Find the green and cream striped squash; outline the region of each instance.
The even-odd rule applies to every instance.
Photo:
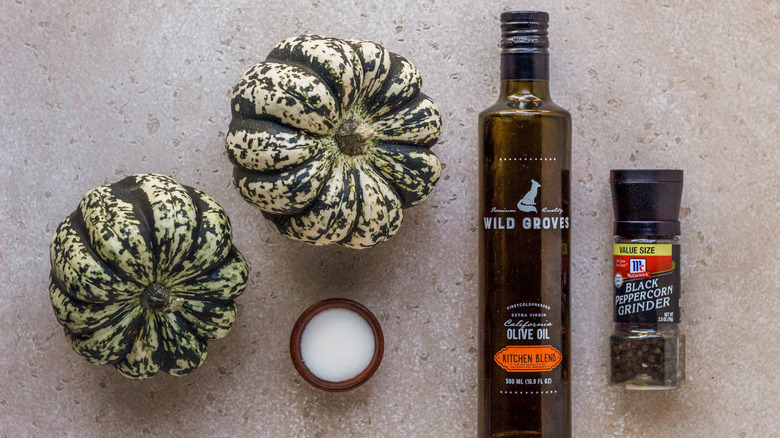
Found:
[[[139,379],[150,377],[161,371],[176,375],[184,375],[196,369],[206,357],[208,340],[222,338],[229,332],[236,315],[236,306],[233,300],[245,290],[248,278],[248,267],[242,255],[232,244],[231,226],[227,215],[214,199],[200,190],[178,184],[169,177],[151,174],[129,176],[116,183],[99,187],[87,193],[76,210],[58,226],[50,246],[51,268],[49,292],[55,314],[72,348],[91,363],[102,365],[112,364],[123,376]]]
[[[353,248],[368,248],[385,240],[397,233],[403,218],[403,209],[419,204],[427,198],[441,174],[441,164],[429,148],[440,139],[442,131],[440,112],[434,102],[421,92],[421,77],[418,69],[407,60],[372,42],[303,35],[286,39],[275,46],[266,59],[250,68],[242,77],[232,92],[232,118],[226,138],[227,155],[234,165],[234,185],[244,198],[261,209],[273,228],[291,238],[315,245],[336,243]]]

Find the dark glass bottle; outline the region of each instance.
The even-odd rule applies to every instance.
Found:
[[[541,12],[506,12],[501,15],[501,93],[496,103],[479,115],[480,179],[480,293],[479,433],[479,437],[571,437],[571,422],[569,322],[569,207],[571,152],[571,115],[551,101],[549,89],[548,14]]]

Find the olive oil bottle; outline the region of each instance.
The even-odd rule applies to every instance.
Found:
[[[479,115],[480,165],[480,290],[479,437],[571,437],[569,317],[569,276],[571,115],[551,101],[549,89],[548,14],[543,12],[506,12],[501,15],[501,93],[496,103]]]

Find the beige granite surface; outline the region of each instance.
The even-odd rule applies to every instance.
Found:
[[[449,0],[120,2],[1,0],[0,15],[0,437],[49,436],[469,437],[476,435],[477,199],[476,115],[498,95],[498,13],[509,8],[543,8],[551,13],[553,95],[573,116],[572,318],[573,420],[575,437],[780,437],[780,315],[778,217],[778,144],[780,140],[780,2],[773,0],[722,1],[694,0],[471,2]],[[232,188],[223,143],[230,117],[229,92],[244,70],[261,59],[283,37],[306,32],[376,40],[418,64],[424,79],[424,89],[442,108],[445,136],[434,150],[446,165],[442,180],[427,203],[408,211],[399,235],[370,251],[307,247],[274,234]],[[49,243],[56,226],[91,188],[141,171],[162,173],[211,193],[231,215],[237,244],[253,268],[248,291],[238,299],[238,321],[227,338],[211,343],[209,357],[198,371],[182,379],[162,374],[146,381],[127,380],[110,368],[92,366],[69,349],[48,298]],[[683,331],[688,335],[688,383],[674,392],[628,393],[607,387],[607,339],[611,329],[609,169],[636,167],[684,168],[685,174],[682,221]],[[299,313],[316,300],[337,296],[355,298],[377,313],[385,331],[386,353],[379,371],[369,383],[349,393],[329,394],[311,388],[297,376],[288,355],[288,334]]]

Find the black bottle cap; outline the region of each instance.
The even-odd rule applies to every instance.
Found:
[[[549,16],[546,12],[528,11],[512,11],[502,13],[500,17],[501,25],[501,47],[503,53],[521,52],[532,53],[546,53],[549,46],[548,29]]]
[[[509,11],[501,13],[500,17],[501,23],[510,23],[515,22],[536,23],[537,26],[546,26],[549,20],[549,14],[542,11]]]
[[[546,12],[526,11],[503,12],[500,17],[501,21],[501,80],[549,80],[549,51],[548,24],[549,16]]]
[[[637,237],[648,237],[675,236],[680,234],[679,215],[683,185],[683,170],[652,169],[642,170],[611,170],[610,178],[615,219],[614,232],[618,236]]]

